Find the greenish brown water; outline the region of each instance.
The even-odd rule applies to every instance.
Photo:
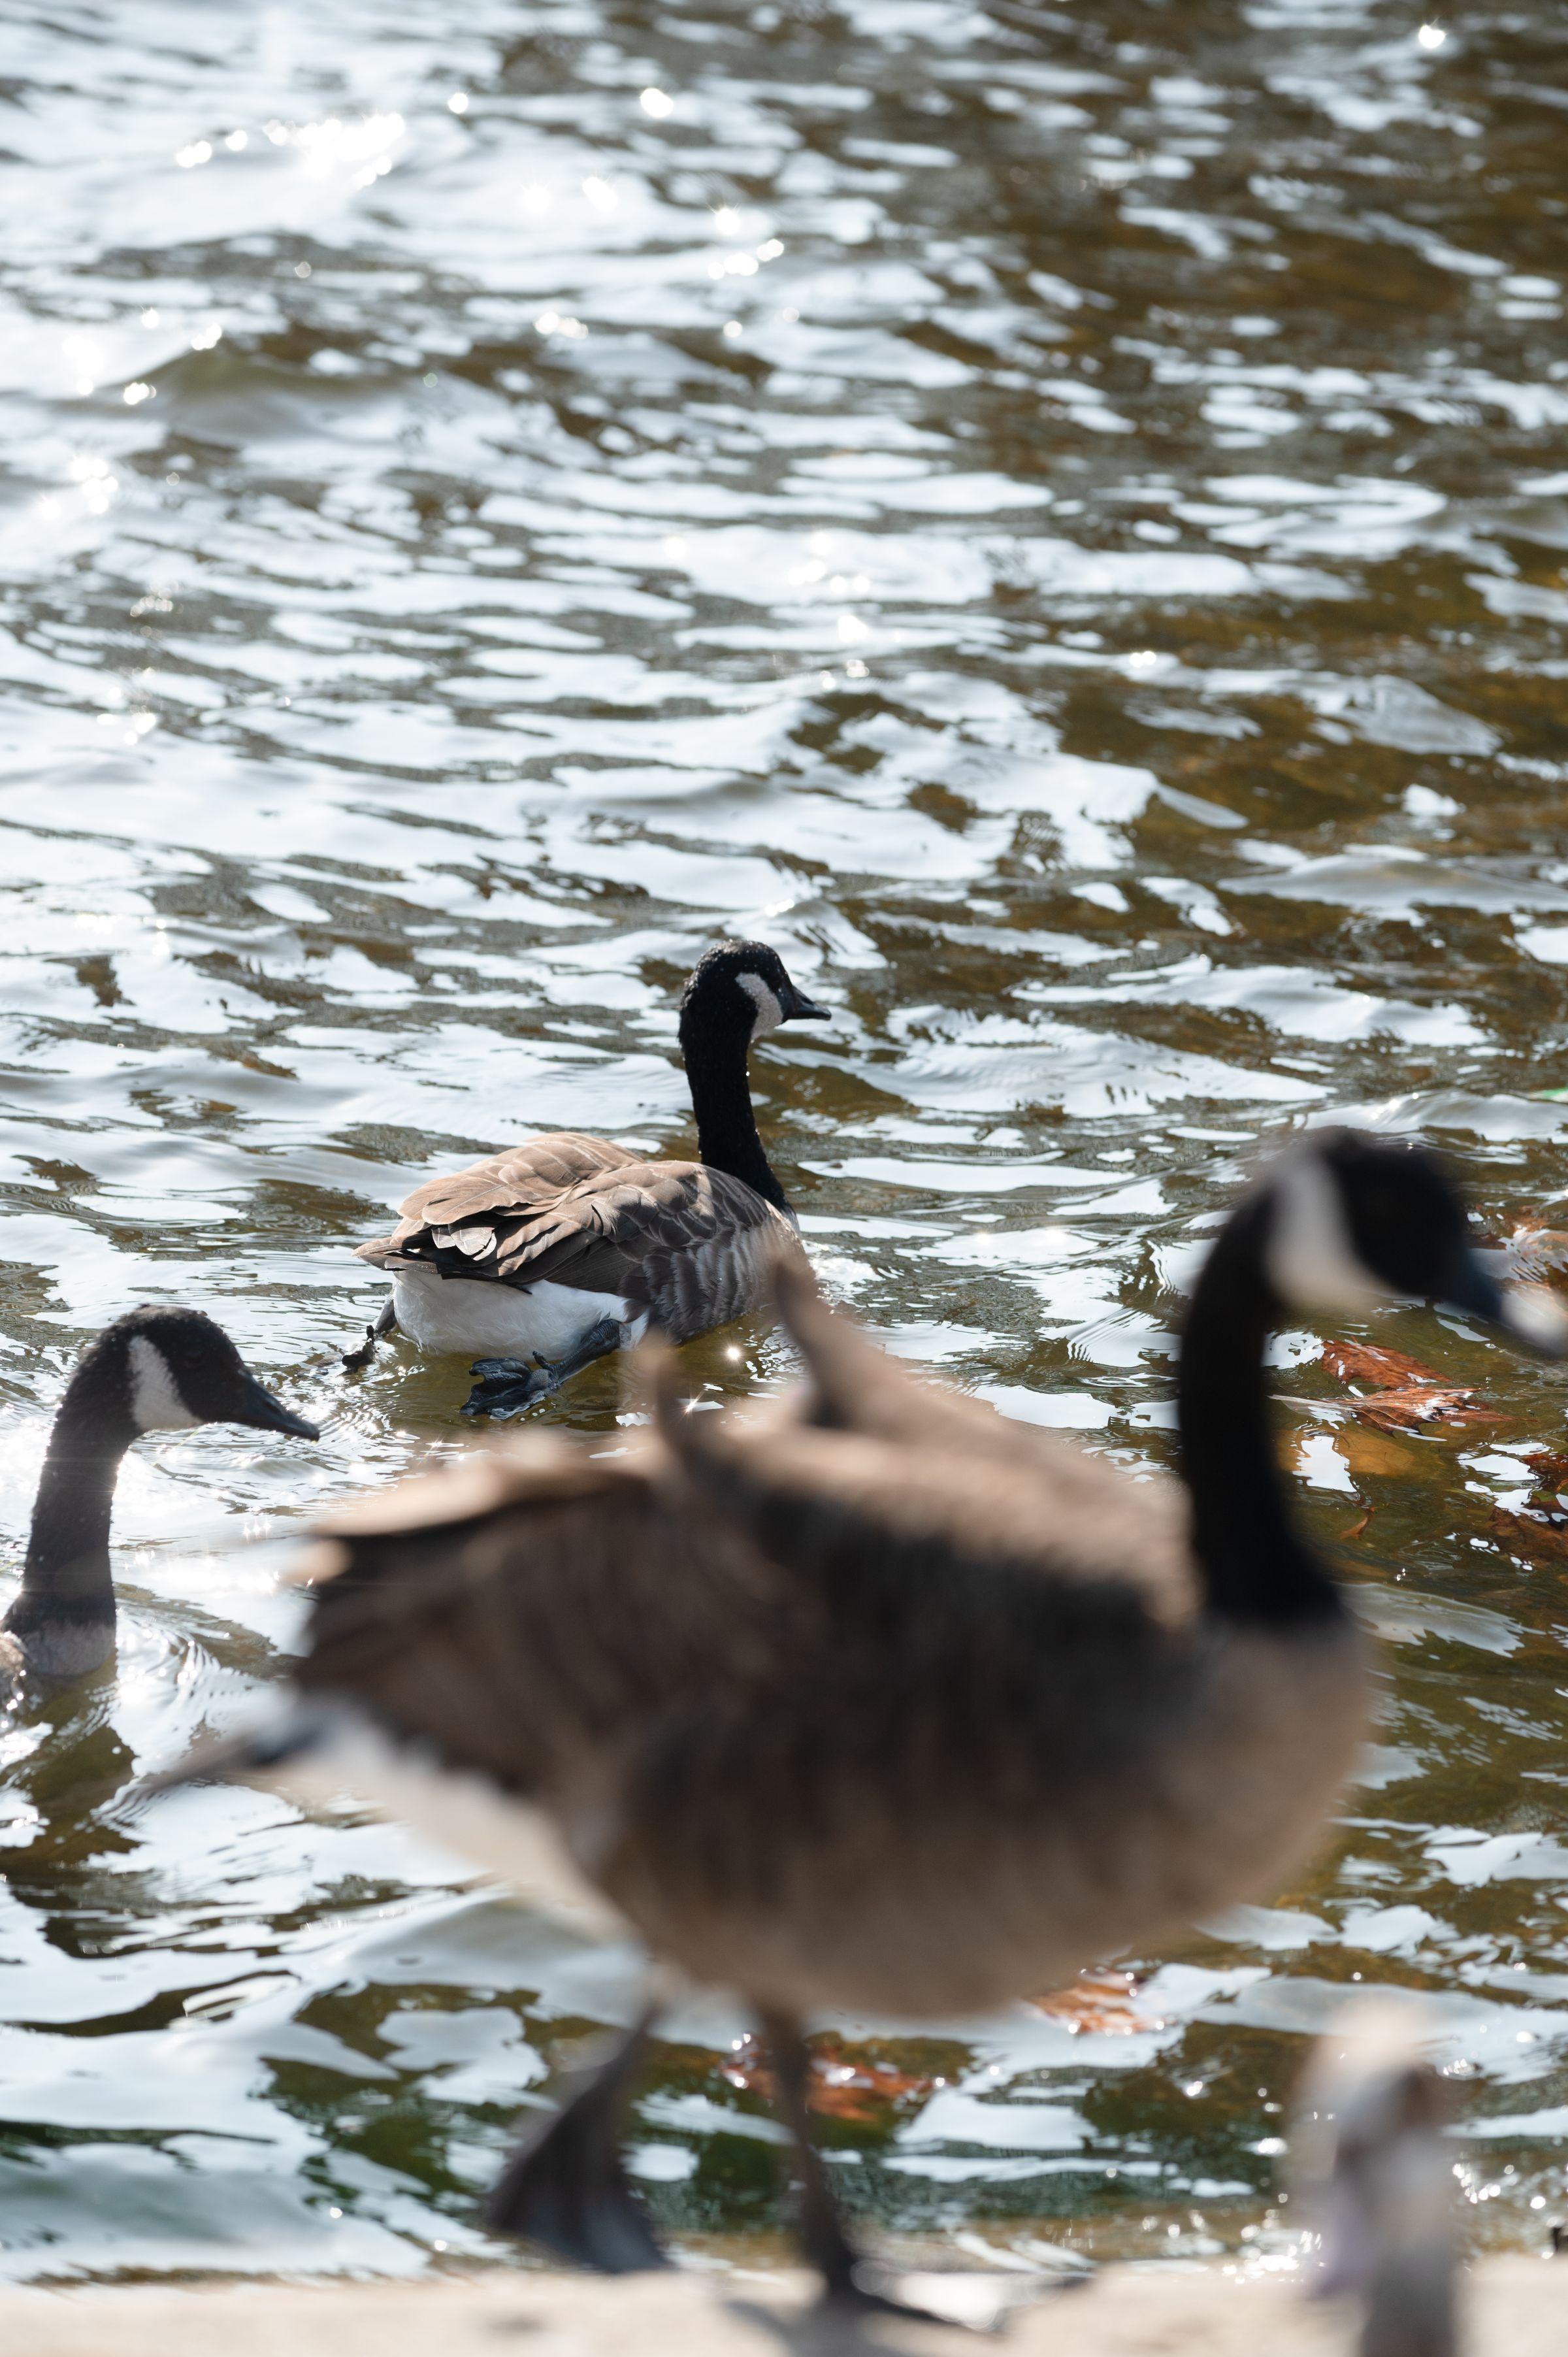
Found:
[[[15,2276],[186,2269],[413,2271],[489,2251],[474,2213],[519,2104],[628,1999],[629,1958],[583,1949],[392,1829],[213,1789],[131,1816],[123,1789],[282,1674],[296,1627],[275,1544],[319,1501],[459,1446],[465,1369],[391,1352],[359,1383],[327,1363],[378,1302],[350,1248],[418,1178],[537,1126],[689,1144],[671,996],[715,932],[764,933],[839,1023],[758,1057],[763,1116],[826,1275],[883,1333],[998,1403],[1134,1462],[1165,1454],[1178,1287],[1258,1147],[1329,1114],[1439,1142],[1499,1239],[1528,1217],[1563,1225],[1568,959],[1568,371],[1562,329],[1565,18],[1544,0],[1438,21],[1363,0],[715,5],[83,3],[0,8],[0,1457],[14,1552],[63,1372],[83,1334],[145,1296],[201,1301],[329,1432],[319,1452],[216,1430],[144,1446],[121,1484],[119,1671],[0,1734],[0,2261]],[[1384,1318],[1369,1337],[1482,1389],[1498,1420],[1403,1434],[1349,1420],[1306,1332],[1280,1349],[1304,1509],[1391,1640],[1380,1746],[1319,1871],[1180,1958],[1142,1958],[1132,2017],[1021,2015],[910,2040],[838,2025],[883,2070],[826,2127],[847,2198],[895,2232],[1163,2253],[1280,2241],[1273,2151],[1303,2043],[1348,1982],[1434,1993],[1477,2239],[1532,2245],[1559,2204],[1568,2113],[1568,1568],[1521,1452],[1562,1439],[1563,1386],[1427,1315]],[[742,2254],[778,2229],[774,2144],[717,2004],[673,2022],[634,2131],[650,2198],[675,2233]],[[783,1372],[760,1332],[694,1348],[693,1371],[725,1389]],[[579,1428],[613,1425],[614,1379],[593,1372],[552,1411]]]

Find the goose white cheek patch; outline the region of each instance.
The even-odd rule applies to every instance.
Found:
[[[1334,1181],[1320,1161],[1305,1155],[1276,1178],[1272,1228],[1265,1253],[1269,1282],[1283,1303],[1302,1313],[1359,1313],[1391,1298],[1390,1288],[1369,1271],[1355,1252]]]
[[[1543,1286],[1533,1285],[1515,1286],[1506,1288],[1503,1303],[1502,1322],[1505,1330],[1530,1349],[1553,1359],[1568,1356],[1568,1314],[1559,1301]]]
[[[196,1427],[203,1420],[189,1410],[180,1394],[175,1376],[160,1349],[144,1334],[131,1339],[128,1352],[131,1377],[130,1402],[133,1417],[141,1431]]]
[[[740,986],[756,1004],[758,1011],[753,1022],[752,1034],[753,1039],[778,1027],[783,1019],[782,1007],[774,992],[757,974],[743,971],[736,978]]]

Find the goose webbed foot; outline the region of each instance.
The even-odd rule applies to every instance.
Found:
[[[470,1371],[478,1379],[462,1408],[464,1415],[486,1415],[497,1420],[509,1420],[521,1415],[537,1401],[553,1394],[571,1376],[597,1359],[622,1348],[625,1337],[619,1321],[606,1318],[595,1325],[569,1352],[553,1361],[537,1355],[532,1359],[486,1358],[474,1362]]]
[[[619,2158],[618,2137],[632,2082],[644,2051],[652,2015],[647,2014],[607,2061],[585,2075],[563,2108],[532,2130],[514,2151],[487,2205],[487,2222],[496,2230],[542,2247],[561,2258],[601,2273],[616,2275],[660,2268],[668,2264]]]
[[[367,1325],[364,1341],[353,1351],[341,1354],[340,1364],[348,1372],[360,1372],[371,1362],[379,1341],[395,1329],[396,1320],[393,1301],[390,1296],[375,1321]]]
[[[996,2330],[1015,2309],[1035,2299],[1045,2287],[1041,2279],[1002,2273],[965,2274],[898,2269],[859,2253],[845,2230],[812,2136],[809,2099],[810,2058],[797,2023],[785,2016],[764,2015],[764,2030],[773,2055],[780,2109],[792,2137],[800,2183],[799,2231],[803,2254],[822,2279],[824,2307],[840,2314],[894,2314],[909,2319],[987,2331]]]
[[[525,1413],[536,1401],[546,1396],[558,1387],[558,1377],[546,1362],[489,1357],[474,1362],[469,1372],[478,1378],[460,1411],[465,1416],[489,1416],[498,1420],[509,1420]]]

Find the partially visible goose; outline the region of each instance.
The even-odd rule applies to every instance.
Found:
[[[1314,1844],[1366,1727],[1367,1648],[1332,1577],[1291,1517],[1270,1430],[1263,1350],[1281,1316],[1428,1297],[1561,1353],[1561,1316],[1501,1290],[1472,1248],[1460,1200],[1429,1157],[1345,1133],[1321,1135],[1280,1160],[1231,1214],[1202,1271],[1187,1324],[1178,1391],[1184,1485],[1135,1479],[908,1375],[821,1301],[797,1259],[776,1270],[781,1310],[810,1370],[803,1395],[757,1418],[684,1412],[662,1382],[658,1426],[613,1458],[547,1434],[359,1503],[326,1526],[296,1717],[226,1761],[308,1792],[381,1789],[394,1809],[535,1889],[549,1848],[639,1930],[657,1957],[748,1997],[770,2035],[802,2180],[805,2245],[836,2298],[897,2298],[856,2256],[811,2143],[801,2018],[821,2009],[946,2017],[998,2006],[1280,1884]],[[496,2223],[565,2255],[610,2270],[656,2263],[658,2252],[615,2154],[615,2129],[647,2025],[510,2167],[491,2205]]]
[[[1358,2357],[1456,2357],[1458,2342],[1455,2162],[1444,2132],[1451,2112],[1445,2090],[1424,2049],[1434,2026],[1419,2002],[1383,1996],[1352,2000],[1316,2045],[1299,2094],[1293,2155],[1294,2180],[1320,2238],[1320,2264],[1311,2286],[1315,2298],[1354,2297],[1364,2306]]]
[[[363,1364],[378,1336],[395,1328],[425,1351],[482,1353],[465,1413],[513,1417],[597,1358],[631,1346],[651,1328],[680,1343],[761,1306],[772,1254],[795,1234],[794,1218],[759,1139],[746,1077],[750,1044],[783,1022],[831,1019],[793,985],[777,952],[761,942],[724,942],[701,958],[682,995],[678,1030],[696,1119],[700,1161],[646,1160],[626,1147],[569,1132],[537,1137],[419,1189],[404,1201],[393,1233],[358,1248],[359,1256],[392,1275],[392,1297],[349,1365]]]
[[[0,1701],[27,1675],[62,1681],[82,1675],[100,1665],[113,1651],[116,1609],[109,1549],[113,1497],[121,1460],[135,1439],[151,1431],[227,1422],[317,1440],[319,1428],[279,1402],[250,1372],[231,1339],[210,1318],[196,1310],[144,1307],[118,1318],[87,1345],[70,1379],[54,1420],[36,1500],[19,1593],[0,1623]]]

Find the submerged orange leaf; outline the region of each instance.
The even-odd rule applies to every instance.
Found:
[[[1503,1421],[1500,1413],[1478,1397],[1472,1387],[1453,1384],[1434,1370],[1402,1353],[1372,1345],[1337,1340],[1324,1344],[1322,1362],[1345,1383],[1365,1387],[1371,1396],[1358,1396],[1351,1402],[1352,1414],[1361,1422],[1390,1431],[1411,1431],[1434,1422],[1466,1425]]]
[[[1409,1480],[1413,1473],[1412,1455],[1387,1433],[1374,1431],[1356,1423],[1344,1426],[1335,1436],[1335,1447],[1355,1475]]]
[[[1506,1552],[1540,1564],[1561,1564],[1568,1552],[1568,1516],[1555,1523],[1524,1512],[1495,1505],[1490,1515],[1491,1534]]]
[[[883,2119],[890,2109],[911,2098],[925,2099],[936,2083],[932,2075],[911,2072],[854,2048],[835,2034],[826,2033],[811,2040],[811,2076],[808,2096],[813,2112],[851,2123],[868,2124]],[[725,2063],[722,2075],[732,2086],[773,2104],[778,2098],[777,2082],[766,2041],[748,2035]]]
[[[1438,1372],[1401,1352],[1369,1344],[1337,1340],[1323,1344],[1322,1362],[1343,1382],[1377,1389],[1404,1387],[1413,1384],[1443,1385],[1444,1379]]]
[[[1160,2028],[1159,2019],[1142,2015],[1135,2002],[1139,1988],[1134,1975],[1129,1971],[1109,1969],[1085,1972],[1069,1988],[1030,2000],[1037,2010],[1066,2024],[1074,2032],[1120,2035]]]
[[[1557,1503],[1561,1493],[1568,1493],[1568,1452],[1542,1445],[1522,1452],[1521,1462],[1530,1468],[1534,1482],[1532,1503],[1548,1501]]]
[[[1433,1422],[1465,1425],[1503,1422],[1501,1412],[1477,1397],[1468,1386],[1422,1385],[1382,1392],[1355,1404],[1352,1411],[1358,1420],[1388,1431],[1410,1431]]]
[[[1543,1446],[1523,1453],[1520,1465],[1529,1469],[1534,1484],[1526,1504],[1520,1509],[1495,1505],[1491,1516],[1492,1534],[1506,1550],[1540,1563],[1558,1563],[1568,1554],[1568,1453]]]

